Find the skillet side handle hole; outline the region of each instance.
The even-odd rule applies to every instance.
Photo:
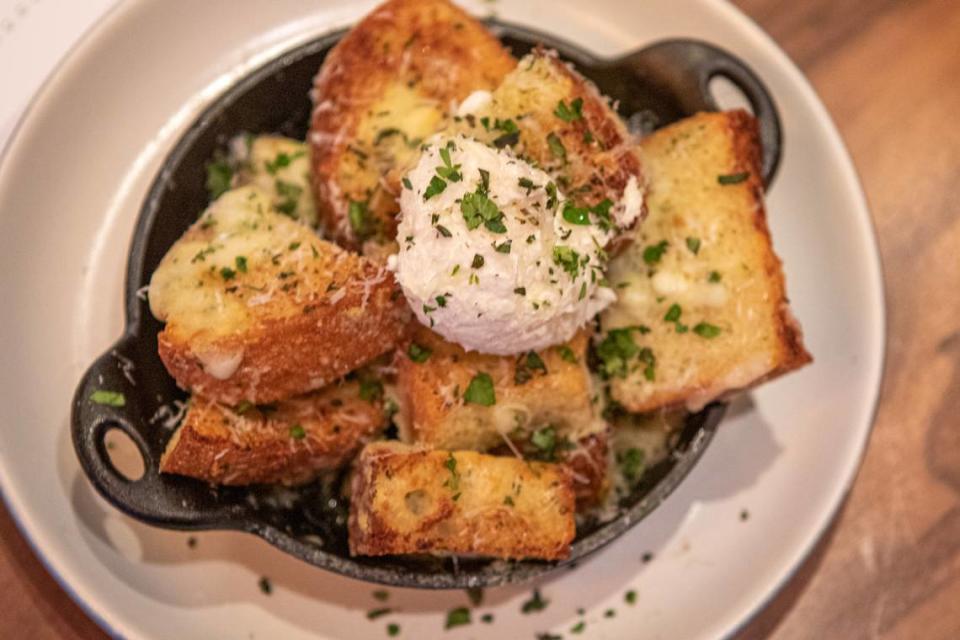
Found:
[[[112,426],[103,431],[103,445],[110,463],[116,473],[129,482],[136,482],[144,476],[146,469],[143,455],[136,443],[120,427]]]
[[[742,109],[753,115],[756,115],[750,101],[744,92],[738,87],[736,83],[721,73],[712,76],[708,82],[708,91],[719,109],[725,111],[737,109]]]

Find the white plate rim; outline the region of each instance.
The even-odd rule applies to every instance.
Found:
[[[863,232],[858,238],[864,243],[869,264],[871,292],[878,313],[872,314],[871,333],[876,342],[876,360],[866,376],[873,391],[872,397],[863,399],[867,405],[866,418],[859,427],[858,451],[846,464],[843,482],[837,482],[829,501],[830,506],[819,514],[819,522],[803,544],[796,547],[782,574],[763,599],[757,600],[736,625],[732,626],[723,637],[731,637],[741,630],[774,599],[797,572],[831,525],[845,502],[858,476],[878,411],[887,354],[887,305],[883,264],[868,201],[851,156],[831,116],[806,77],[774,40],[748,16],[733,5],[721,0],[705,0],[765,54],[801,93],[806,104],[814,109],[817,120],[822,124],[832,150],[842,162],[844,185],[851,187],[858,206],[854,218]],[[101,18],[89,27],[48,74],[17,120],[0,154],[0,174],[19,152],[18,143],[25,137],[24,133],[32,124],[33,115],[42,108],[56,84],[67,78],[70,65],[122,20],[124,14],[136,7],[138,0],[122,0],[110,7]],[[6,467],[0,466],[0,495],[17,528],[47,571],[74,602],[102,629],[112,637],[124,637],[109,619],[109,609],[84,597],[57,565],[52,553],[41,544],[42,532],[31,520],[29,508],[7,489],[11,484]]]

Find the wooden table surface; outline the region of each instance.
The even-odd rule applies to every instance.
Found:
[[[835,119],[853,155],[871,204],[886,274],[889,320],[888,351],[882,399],[867,455],[851,495],[827,536],[780,594],[742,631],[741,638],[922,638],[929,640],[960,638],[960,197],[960,4],[950,0],[807,0],[736,0],[739,5],[773,36],[809,77]],[[101,638],[102,633],[58,587],[17,532],[8,514],[0,509],[0,638]]]

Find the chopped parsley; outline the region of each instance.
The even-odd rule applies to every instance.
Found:
[[[452,237],[452,233],[445,226],[441,225],[436,225],[437,230],[441,236],[448,238]]]
[[[717,180],[719,184],[725,186],[738,184],[744,182],[750,176],[750,172],[738,172],[740,173],[718,175]]]
[[[643,252],[643,259],[646,264],[651,266],[658,264],[669,246],[669,243],[665,240],[664,240],[654,245],[650,245],[645,248]]]
[[[383,397],[383,385],[379,380],[373,379],[369,379],[360,381],[359,394],[361,399],[369,402],[373,402]]]
[[[525,296],[526,294],[526,288],[524,287],[518,287],[514,289],[514,293],[518,295]]]
[[[502,148],[515,145],[519,140],[519,129],[515,122],[511,119],[501,120],[496,118],[493,128],[503,133],[493,140],[493,145],[497,148]]]
[[[516,363],[514,380],[515,384],[520,385],[525,383],[531,379],[538,370],[543,375],[547,375],[547,368],[542,358],[534,351],[530,351],[519,356]]]
[[[105,390],[98,390],[91,393],[90,400],[96,404],[115,407],[124,407],[126,403],[125,395],[121,392]]]
[[[570,224],[581,225],[590,225],[589,209],[585,207],[576,207],[571,201],[566,201],[564,204],[562,214],[564,220]]]
[[[485,260],[483,256],[479,254],[475,254],[471,263],[471,267],[474,269],[478,269],[484,266]]]
[[[535,612],[539,612],[545,609],[549,603],[549,600],[543,599],[538,589],[534,589],[532,597],[522,604],[521,611],[523,614],[527,614]]]
[[[481,621],[486,624],[491,624],[494,620],[494,615],[490,613],[486,613],[481,616]]]
[[[565,345],[561,345],[556,348],[562,360],[572,363],[578,363],[578,359],[571,347]]]
[[[446,180],[453,182],[458,182],[462,180],[462,174],[459,172],[461,165],[453,165],[450,156],[450,145],[440,148],[439,152],[444,165],[436,168],[437,175]]]
[[[716,337],[721,334],[721,329],[715,325],[705,322],[701,322],[696,325],[693,328],[694,333],[704,338],[711,339]]]
[[[637,599],[637,593],[633,590],[629,590],[624,594],[624,599],[626,603],[631,605],[635,604]]]
[[[668,322],[675,322],[679,320],[681,316],[682,310],[679,304],[674,303],[670,307],[664,317],[664,320]]]
[[[552,131],[547,137],[547,142],[552,155],[557,158],[564,161],[566,160],[566,150],[560,138]]]
[[[239,272],[243,273],[247,273],[248,267],[247,258],[244,256],[235,256],[235,264]]]
[[[270,175],[275,175],[279,169],[289,166],[293,160],[305,155],[305,151],[299,151],[291,155],[284,152],[281,152],[276,155],[273,161],[265,160],[265,168]]]
[[[463,397],[465,402],[476,404],[483,406],[493,406],[496,402],[493,380],[487,372],[480,372],[473,377],[464,393]]]
[[[717,271],[711,271],[708,277],[708,281],[711,283],[716,283],[720,282],[722,278],[721,274]]]
[[[511,240],[507,240],[502,243],[498,245],[494,244],[494,250],[500,253],[509,254],[511,250],[511,246],[512,242]]]
[[[384,607],[380,608],[373,609],[367,612],[366,617],[370,620],[374,620],[381,617],[393,613],[391,608]]]
[[[556,245],[553,249],[553,261],[572,277],[575,278],[579,271],[580,263],[580,255],[573,249],[567,246],[561,245]]]
[[[389,599],[389,592],[385,590],[377,590],[372,592],[372,597],[378,601],[383,602]]]
[[[569,106],[562,100],[559,101],[553,113],[559,118],[566,122],[570,122],[583,118],[582,110],[583,100],[578,97],[571,102]]]
[[[304,189],[297,185],[278,179],[275,182],[275,188],[281,200],[275,204],[275,208],[281,213],[290,217],[294,217],[297,207],[299,199]]]
[[[466,607],[459,607],[448,611],[444,629],[450,629],[458,626],[469,625],[471,622],[470,610]]]
[[[362,201],[358,201],[350,200],[348,210],[348,220],[351,228],[356,237],[362,240],[368,237],[372,232],[373,226],[367,203]]]
[[[426,362],[432,354],[432,350],[426,347],[424,347],[416,343],[411,343],[407,352],[409,357],[413,362],[420,363]]]
[[[557,438],[556,429],[552,426],[548,426],[537,430],[532,433],[530,441],[532,445],[536,447],[544,456],[548,461],[553,459],[557,443]]]
[[[548,199],[546,205],[547,209],[551,211],[555,210],[559,202],[557,188],[555,183],[550,182],[546,185],[545,189]]]
[[[645,454],[643,450],[635,447],[631,447],[621,452],[617,452],[616,461],[624,478],[632,485],[639,481],[644,471],[645,459]]]
[[[405,188],[412,191],[413,187],[411,181],[406,177],[402,178],[402,183]]]
[[[460,475],[457,469],[457,462],[452,452],[450,452],[443,466],[450,471],[451,477],[445,481],[443,486],[447,487],[455,494],[452,498],[456,501],[460,497],[459,489]]]
[[[260,578],[258,584],[261,592],[266,595],[271,595],[273,589],[271,581],[266,576]]]
[[[596,353],[600,361],[600,372],[604,378],[619,377],[624,379],[629,371],[629,360],[640,354],[641,350],[633,340],[633,332],[647,333],[649,329],[641,325],[615,329],[611,329],[596,348]]]
[[[477,607],[481,605],[483,601],[484,593],[483,589],[479,587],[474,587],[466,589],[466,593],[468,598],[473,606]]]
[[[236,271],[229,267],[222,267],[219,272],[222,278],[226,281],[228,281],[236,277]]]
[[[444,180],[437,176],[433,176],[424,193],[424,202],[435,196],[443,192],[448,184]]]
[[[468,229],[472,230],[477,228],[482,222],[488,230],[497,233],[503,233],[507,231],[502,221],[504,214],[500,211],[495,202],[480,190],[464,195],[460,203],[460,208]]]
[[[214,160],[206,164],[206,188],[209,194],[211,200],[214,200],[232,187],[233,170],[229,163],[222,157],[215,157]]]
[[[399,635],[401,629],[399,625],[395,623],[389,623],[387,626],[387,633],[389,637],[394,637]]]
[[[529,179],[524,177],[520,177],[518,181],[518,186],[524,189],[526,189],[527,195],[534,189],[539,187]]]
[[[585,621],[581,621],[576,624],[570,628],[570,633],[575,634],[580,634],[584,631],[585,627]]]
[[[305,439],[306,433],[303,427],[299,424],[295,424],[290,427],[289,431],[290,437],[296,440],[300,440]]]

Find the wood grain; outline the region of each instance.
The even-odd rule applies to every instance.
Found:
[[[810,0],[801,3],[776,0],[735,0],[798,62],[824,100],[853,154],[871,203],[885,267],[889,317],[888,355],[882,399],[868,453],[850,497],[831,530],[781,593],[737,637],[741,639],[860,638],[960,639],[960,290],[960,35],[960,3],[937,0]],[[49,638],[98,638],[102,635],[51,579],[14,528],[5,512],[0,515],[0,637]]]

